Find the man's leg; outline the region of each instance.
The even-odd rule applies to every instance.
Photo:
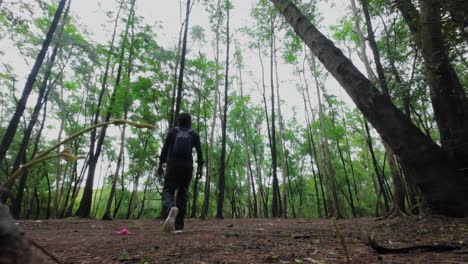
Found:
[[[171,210],[169,209],[176,206],[174,199],[174,193],[177,186],[172,177],[170,178],[166,175],[164,182],[164,184],[162,194],[162,201],[163,209],[162,207],[163,212],[167,215],[168,212],[165,210]]]
[[[172,168],[168,166],[168,170],[166,174],[162,195],[163,205],[163,211],[166,207],[169,211],[167,217],[164,223],[164,231],[169,232],[173,231],[175,227],[174,225],[176,217],[178,213],[178,209],[174,200],[174,193],[177,187],[177,182],[175,181],[176,177],[173,176],[175,172]]]
[[[183,173],[180,184],[179,183],[177,194],[176,202],[179,209],[179,212],[176,218],[175,225],[175,229],[178,230],[183,230],[184,226],[184,219],[186,214],[188,195],[189,187],[192,174],[193,170],[193,167],[189,167],[191,168],[186,168]]]

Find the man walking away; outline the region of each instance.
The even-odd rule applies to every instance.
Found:
[[[164,232],[182,233],[184,226],[184,219],[186,212],[189,185],[191,180],[193,169],[193,164],[192,149],[195,148],[197,156],[197,177],[201,177],[203,161],[199,134],[191,128],[191,116],[187,113],[179,113],[177,120],[177,126],[170,129],[167,135],[161,152],[157,174],[161,177],[164,173],[163,164],[167,162],[162,195],[163,203],[163,210],[169,210],[169,213],[164,223]],[[174,194],[177,189],[177,196],[174,200]]]

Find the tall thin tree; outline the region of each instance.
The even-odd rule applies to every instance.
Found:
[[[230,38],[230,27],[229,23],[230,19],[230,11],[231,7],[230,0],[226,0],[226,58],[225,68],[224,101],[222,121],[222,128],[221,149],[220,166],[220,170],[218,182],[217,210],[216,216],[219,220],[223,218],[223,207],[225,195],[226,156],[226,141],[227,119],[228,98],[229,76],[229,60]]]
[[[191,0],[187,0],[186,9],[186,15],[184,33],[182,43],[181,59],[180,64],[178,79],[177,90],[177,94],[175,106],[174,120],[174,124],[171,125],[176,125],[175,122],[180,111],[182,98],[183,94],[183,84],[185,65],[186,58],[187,44],[188,29],[189,23],[190,8],[190,4]]]

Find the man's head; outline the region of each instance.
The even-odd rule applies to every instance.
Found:
[[[177,118],[177,124],[182,127],[189,128],[191,127],[191,118],[190,114],[186,113],[180,113]]]

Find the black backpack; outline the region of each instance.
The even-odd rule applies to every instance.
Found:
[[[191,130],[186,131],[186,130],[181,129],[178,127],[176,127],[177,131],[173,147],[172,146],[171,156],[172,160],[177,160],[181,159],[186,160],[191,160],[192,158],[192,136],[190,132]]]

